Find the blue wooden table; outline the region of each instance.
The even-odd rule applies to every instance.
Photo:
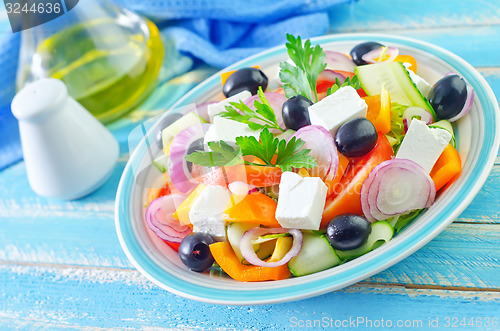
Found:
[[[500,164],[498,159],[484,186],[470,205],[446,230],[420,250],[392,267],[370,278],[342,290],[301,301],[265,306],[220,306],[188,300],[162,290],[142,276],[130,263],[119,245],[114,226],[114,203],[117,186],[128,157],[126,145],[126,129],[109,126],[121,143],[122,155],[112,176],[106,184],[90,196],[77,201],[65,202],[39,197],[29,188],[24,163],[18,163],[0,172],[0,329],[74,329],[119,328],[150,329],[162,328],[185,329],[316,329],[375,330],[390,326],[413,330],[422,329],[498,330],[500,322]],[[411,1],[363,0],[338,7],[331,13],[331,32],[378,32],[402,35],[434,43],[455,53],[473,65],[484,76],[500,100],[500,1],[415,0]],[[169,91],[174,97],[184,94],[193,84],[177,84],[177,90]],[[202,80],[208,72],[188,73]]]

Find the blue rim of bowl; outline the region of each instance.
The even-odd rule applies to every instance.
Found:
[[[465,61],[449,51],[428,43],[404,37],[378,34],[341,34],[310,39],[313,43],[322,44],[326,43],[375,40],[390,43],[397,43],[424,51],[441,59],[458,70],[465,79],[474,87],[476,94],[481,103],[484,120],[483,143],[473,169],[458,193],[446,207],[439,211],[427,225],[419,231],[409,234],[405,240],[384,250],[375,258],[366,260],[362,263],[339,273],[302,283],[272,288],[239,291],[233,289],[227,290],[202,286],[185,281],[159,267],[148,255],[141,246],[133,230],[130,215],[130,200],[134,179],[132,163],[139,164],[144,154],[140,154],[141,146],[146,144],[143,140],[130,159],[124,170],[117,192],[115,214],[116,227],[121,246],[135,267],[154,283],[169,291],[187,298],[210,303],[236,305],[267,304],[302,299],[333,291],[355,283],[389,267],[413,253],[432,239],[452,222],[470,203],[485,182],[493,166],[498,150],[500,139],[499,130],[500,120],[498,104],[490,87],[477,71]],[[191,103],[218,85],[219,74],[215,74],[183,97],[173,107]],[[253,56],[239,62],[225,69],[230,70],[246,66],[283,54],[285,50],[284,45]]]

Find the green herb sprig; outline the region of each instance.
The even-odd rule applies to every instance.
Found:
[[[243,161],[242,156],[255,156],[261,159],[266,165],[279,167],[284,171],[290,171],[294,168],[312,168],[317,166],[316,160],[310,154],[310,149],[303,149],[305,142],[293,136],[288,142],[284,139],[274,138],[273,134],[265,127],[260,134],[260,142],[254,136],[243,136],[235,138],[237,147],[233,147],[222,141],[209,143],[210,151],[198,151],[186,156],[185,159],[190,162],[204,166],[224,166],[240,164],[244,162],[246,164],[254,164],[250,162]]]
[[[318,45],[312,47],[309,39],[303,43],[299,35],[296,39],[292,34],[287,34],[287,41],[286,46],[290,59],[294,62],[295,66],[287,62],[281,62],[279,75],[287,98],[297,95],[301,95],[314,102],[318,101],[316,89],[317,77],[326,67],[325,59],[326,55],[322,48]]]
[[[222,141],[216,142],[208,142],[208,145],[211,151],[197,151],[190,154],[185,157],[186,160],[195,164],[208,167],[215,166],[227,166],[241,164],[243,163],[241,151],[239,148],[235,148],[225,142],[221,140]]]
[[[231,102],[229,106],[226,106],[226,111],[219,114],[219,116],[240,122],[248,125],[251,130],[261,130],[265,128],[281,130],[282,132],[287,131],[278,125],[275,113],[264,94],[263,90],[259,86],[258,94],[259,100],[255,100],[254,105],[255,109],[252,109],[241,101],[239,103]]]
[[[352,78],[348,77],[345,80],[342,85],[337,77],[335,78],[336,82],[336,83],[330,87],[327,91],[327,96],[331,95],[332,94],[342,87],[349,86],[350,86],[357,90],[357,89],[361,88],[361,85],[356,75],[355,74]]]

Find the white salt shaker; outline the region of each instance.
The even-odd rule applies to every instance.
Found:
[[[30,185],[35,192],[42,196],[68,200],[77,199],[91,193],[103,184],[111,174],[119,154],[119,146],[116,140],[108,130],[92,115],[69,95],[65,83],[56,79],[49,78],[36,81],[24,87],[15,97],[12,103],[12,113],[18,119],[22,146],[27,173]]]

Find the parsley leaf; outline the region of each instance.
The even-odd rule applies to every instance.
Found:
[[[190,154],[185,157],[186,160],[195,164],[206,166],[224,166],[235,165],[243,163],[243,161],[241,158],[241,150],[233,147],[221,140],[220,142],[209,142],[208,145],[212,151],[197,151]]]
[[[287,34],[287,41],[286,46],[290,59],[294,62],[295,66],[287,62],[280,62],[280,78],[282,82],[286,97],[289,98],[295,95],[299,94],[311,100],[313,100],[317,102],[318,98],[316,90],[317,77],[326,67],[325,59],[326,55],[320,46],[311,47],[311,43],[309,39],[303,43],[299,35],[296,39],[293,35]]]
[[[240,122],[248,125],[251,130],[260,130],[265,128],[272,129],[277,129],[282,131],[286,131],[278,125],[275,113],[264,94],[261,87],[259,87],[258,94],[260,101],[255,99],[254,105],[255,109],[252,109],[242,101],[238,103],[234,102],[230,102],[230,106],[226,106],[226,111],[219,114],[219,116]]]
[[[261,159],[265,164],[272,165],[272,160],[278,146],[279,139],[274,138],[273,134],[268,131],[270,130],[264,129],[260,134],[261,143],[254,136],[236,137],[236,143],[240,148],[243,155],[252,155],[257,157]]]
[[[296,95],[301,95],[311,100],[313,99],[311,90],[308,82],[307,77],[304,71],[294,66],[287,62],[280,62],[280,71],[279,76],[282,83],[283,81],[283,88],[285,92],[285,97],[290,98]]]
[[[310,149],[301,149],[305,143],[305,142],[300,139],[296,139],[296,137],[292,137],[288,142],[288,143],[284,140],[279,141],[277,155],[276,164],[284,171],[291,171],[292,167],[297,168],[312,168],[317,165],[316,161],[312,155],[309,155]]]
[[[247,164],[253,164],[243,160],[241,156],[255,156],[261,159],[267,165],[279,167],[284,171],[290,171],[294,168],[312,168],[318,165],[313,156],[309,154],[310,149],[302,149],[305,142],[293,136],[288,142],[284,139],[274,138],[273,134],[266,128],[260,132],[260,141],[252,136],[241,136],[236,138],[236,143],[239,148],[232,147],[224,141],[207,143],[212,151],[197,151],[190,154],[185,157],[187,161],[204,166],[228,166],[246,163]]]
[[[242,155],[252,155],[261,159],[265,164],[273,166],[279,167],[284,171],[291,171],[292,167],[301,168],[299,167],[309,168],[314,168],[317,164],[313,156],[309,154],[310,150],[308,149],[301,149],[305,143],[305,142],[294,137],[287,142],[283,139],[274,138],[273,134],[267,129],[264,129],[260,134],[260,142],[254,137],[236,137],[236,143],[241,149]],[[273,159],[276,154],[276,159],[273,163]]]
[[[355,74],[352,78],[348,77],[345,80],[341,85],[340,82],[338,78],[335,79],[336,83],[327,90],[327,96],[328,96],[332,94],[337,91],[340,87],[350,86],[357,90],[357,89],[361,88],[361,85],[356,75]]]

